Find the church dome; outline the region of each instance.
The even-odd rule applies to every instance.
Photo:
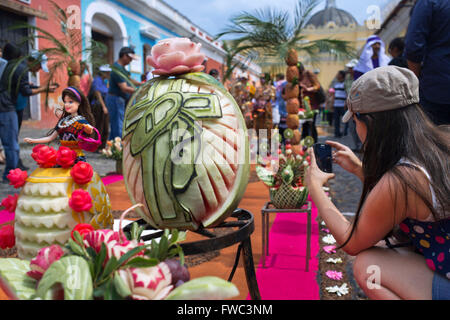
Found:
[[[358,24],[356,19],[349,13],[347,11],[336,8],[335,0],[327,0],[325,9],[318,12],[313,15],[310,19],[306,25],[309,26],[313,26],[316,28],[323,27],[331,25],[338,27],[342,27],[357,26]]]

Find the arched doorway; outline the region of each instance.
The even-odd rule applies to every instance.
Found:
[[[102,43],[106,46],[107,52],[104,58],[106,62],[112,64],[117,58],[121,47],[128,45],[128,34],[124,23],[119,13],[107,4],[103,2],[93,2],[88,7],[86,11],[84,24],[85,42],[85,48],[91,48],[91,41],[94,40]]]

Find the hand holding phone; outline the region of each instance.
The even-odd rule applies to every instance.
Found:
[[[317,164],[320,170],[327,173],[332,173],[332,159],[331,146],[327,144],[320,143],[316,143],[313,147],[316,159]]]

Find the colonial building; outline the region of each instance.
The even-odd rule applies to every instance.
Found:
[[[324,9],[314,14],[307,23],[304,32],[307,41],[316,40],[326,38],[349,41],[355,50],[358,51],[363,47],[367,39],[370,35],[374,34],[376,30],[369,30],[366,25],[359,25],[356,19],[348,12],[341,9],[337,8],[335,0],[327,0]],[[313,61],[305,57],[299,57],[305,64],[306,68],[318,71],[319,80],[323,87],[327,89],[330,84],[339,70],[343,70],[348,60],[338,60],[332,55],[328,53],[322,53]]]
[[[163,1],[155,0],[53,0],[68,16],[72,15],[82,38],[82,45],[84,49],[89,48],[92,39],[104,43],[107,48],[106,62],[112,63],[118,59],[118,52],[122,46],[133,46],[139,59],[132,62],[128,67],[132,77],[138,80],[150,69],[145,62],[145,57],[150,54],[151,48],[157,41],[170,37],[187,37],[194,41],[202,44],[202,51],[206,56],[206,73],[215,68],[222,74],[226,53],[223,49],[221,41],[216,41],[208,33]],[[57,38],[63,38],[63,27],[55,17],[54,10],[49,0],[0,0],[0,47],[9,42],[20,44],[23,38],[28,35],[29,30],[23,29],[11,29],[15,24],[26,22],[47,31]],[[42,128],[50,128],[54,126],[57,120],[54,114],[55,107],[60,103],[60,94],[67,81],[67,72],[57,75],[57,80],[60,85],[60,90],[49,96],[48,107],[45,106],[45,98],[43,94],[31,97],[29,105],[25,112],[25,119],[33,120],[26,124]],[[255,80],[259,78],[261,71],[259,66],[242,57],[235,57],[241,64],[241,68],[235,69],[238,74],[245,74]],[[49,48],[50,43],[43,39],[34,39],[32,43],[26,42],[21,44],[22,53],[27,54],[32,48],[37,49]],[[48,75],[41,71],[36,75],[30,74],[30,79],[34,84],[45,83]]]
[[[223,49],[220,41],[215,41],[213,37],[196,25],[186,17],[164,2],[159,0],[81,0],[81,5],[83,20],[82,30],[85,41],[85,46],[90,46],[90,38],[103,43],[108,47],[108,62],[111,63],[117,59],[119,50],[123,46],[133,46],[139,59],[130,64],[130,72],[137,80],[140,75],[150,70],[145,61],[145,57],[150,54],[151,47],[159,40],[170,37],[185,37],[202,44],[202,50],[207,57],[206,66],[206,72],[216,68],[222,75],[222,69],[226,53]],[[247,64],[248,72],[256,77],[260,74],[260,68],[253,64]]]

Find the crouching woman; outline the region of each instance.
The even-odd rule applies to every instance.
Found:
[[[356,258],[354,262],[354,274],[358,283],[370,299],[450,299],[450,137],[447,130],[435,126],[426,116],[419,105],[419,83],[414,74],[407,69],[390,66],[376,69],[365,74],[354,83],[347,101],[349,109],[342,121],[355,121],[357,133],[363,145],[362,163],[347,146],[334,142],[327,141],[333,148],[333,160],[344,169],[358,176],[364,184],[354,221],[348,221],[327,197],[322,186],[335,175],[324,173],[318,168],[313,154],[311,165],[306,174],[306,182],[321,217],[342,249]],[[399,244],[399,237],[392,237],[393,231],[398,229],[404,237],[403,244]]]

